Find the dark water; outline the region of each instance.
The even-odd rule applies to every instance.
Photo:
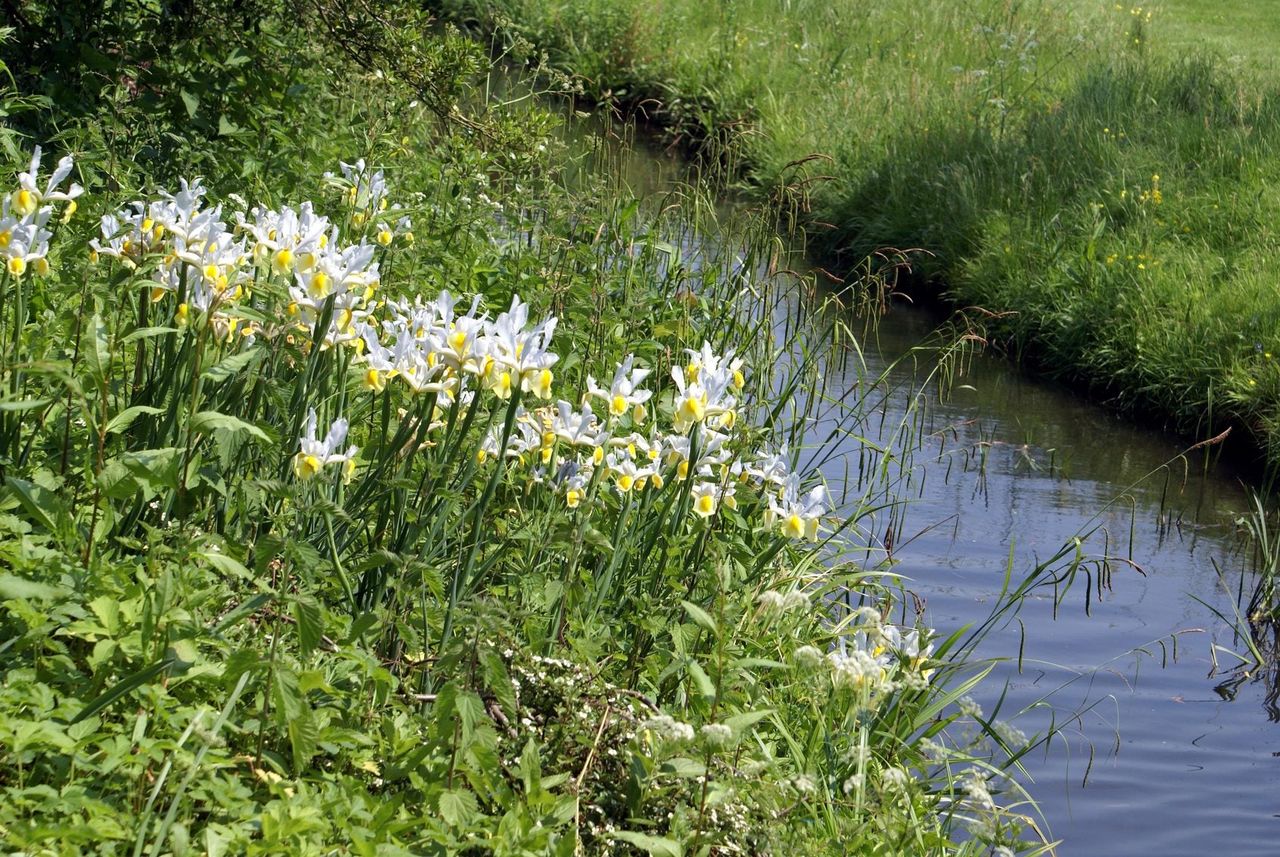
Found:
[[[1064,855],[1280,855],[1280,726],[1269,720],[1262,684],[1244,682],[1228,700],[1214,690],[1227,676],[1211,677],[1213,643],[1236,649],[1228,629],[1206,604],[1230,614],[1232,599],[1219,581],[1215,560],[1234,587],[1243,561],[1233,520],[1248,509],[1249,496],[1232,474],[1214,468],[1202,479],[1199,454],[1178,461],[1186,441],[1135,427],[1069,393],[1030,381],[995,359],[977,358],[945,401],[930,403],[925,429],[946,435],[946,452],[929,456],[929,442],[915,457],[925,483],[908,507],[904,532],[924,531],[895,551],[900,570],[927,601],[928,622],[943,633],[984,618],[997,596],[1007,564],[1018,579],[1079,533],[1095,530],[1083,546],[1087,553],[1119,555],[1137,564],[1114,563],[1108,585],[1099,593],[1096,575],[1086,612],[1087,580],[1078,579],[1056,608],[1051,589],[1031,596],[1013,625],[983,641],[985,655],[1008,658],[976,696],[989,707],[1005,681],[1010,689],[1002,713],[1028,734],[1049,729],[1052,709],[1058,723],[1084,711],[1059,737],[1024,761],[1033,782],[1027,783]],[[898,353],[927,334],[928,319],[897,309],[880,324],[880,347],[870,357]],[[1229,655],[1218,654],[1220,671],[1235,664]],[[941,476],[950,460],[951,478]]]
[[[1023,760],[1028,775],[1022,779],[1065,857],[1280,855],[1280,726],[1269,718],[1264,685],[1247,679],[1220,691],[1235,660],[1219,652],[1216,673],[1212,647],[1242,648],[1210,606],[1231,615],[1233,598],[1220,581],[1215,562],[1233,588],[1246,561],[1235,522],[1252,502],[1238,475],[1214,463],[1205,473],[1203,450],[1178,458],[1190,442],[1132,424],[1072,394],[1028,379],[999,359],[979,355],[965,363],[945,398],[931,395],[921,417],[908,414],[919,371],[909,359],[888,374],[901,391],[877,400],[877,416],[862,426],[868,440],[887,443],[904,419],[925,439],[910,457],[910,478],[898,487],[905,507],[865,523],[869,542],[894,523],[896,568],[926,603],[927,621],[943,635],[986,618],[999,596],[1005,572],[1019,580],[1077,536],[1086,556],[1114,556],[1107,579],[1080,577],[1059,600],[1050,589],[1029,596],[1015,621],[983,640],[981,654],[1003,660],[975,696],[989,710],[1007,686],[1001,715],[1032,736],[1057,723],[1059,735]],[[828,372],[829,391],[850,390],[926,339],[937,320],[906,305],[895,307],[861,343],[866,361]],[[669,154],[635,145],[593,147],[583,170],[607,170],[622,188],[661,193],[670,179],[688,178]],[[847,439],[817,451],[833,494],[854,468],[860,442]],[[830,426],[818,423],[808,437],[824,438]]]

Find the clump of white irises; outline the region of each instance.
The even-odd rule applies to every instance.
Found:
[[[201,181],[183,182],[177,192],[138,202],[101,219],[101,238],[91,243],[94,258],[111,257],[132,268],[152,261],[151,301],[173,300],[173,317],[180,326],[204,319],[221,343],[251,343],[256,336],[296,335],[306,348],[344,347],[366,390],[381,395],[392,383],[434,398],[433,426],[451,405],[470,405],[481,393],[508,402],[518,392],[512,426],[496,425],[483,437],[476,454],[481,461],[500,458],[528,464],[534,481],[559,492],[572,510],[593,498],[662,489],[673,479],[683,485],[691,515],[705,520],[738,507],[740,490],[749,489],[762,498],[764,527],[790,538],[816,540],[828,506],[823,486],[803,490],[800,476],[791,472],[789,451],[743,453],[737,433],[739,398],[745,383],[742,359],[704,343],[669,373],[674,390],[668,431],[649,418],[654,391],[643,386],[653,373],[628,354],[607,384],[588,376],[584,398],[576,403],[553,398],[556,317],[532,318],[529,306],[516,295],[506,310],[490,316],[477,296],[467,301],[445,290],[432,298],[378,298],[381,258],[390,244],[412,242],[411,221],[390,198],[384,175],[357,161],[324,178],[340,192],[347,220],[342,227],[308,204],[279,208],[253,207],[224,219],[221,206],[209,204]],[[350,477],[357,451],[340,451],[347,423],[338,416],[325,440],[319,440],[313,412],[293,463],[296,477],[307,480],[337,462]],[[360,236],[356,243],[343,242],[343,227]]]
[[[58,203],[66,203],[61,219],[65,221],[73,215],[77,205],[75,201],[83,192],[81,186],[73,182],[63,191],[62,187],[75,167],[71,156],[62,157],[42,188],[39,182],[41,150],[38,145],[34,150],[28,169],[18,174],[18,186],[0,200],[0,256],[4,261],[5,270],[9,276],[20,278],[30,271],[44,276],[50,270],[47,258],[52,231],[49,227]]]

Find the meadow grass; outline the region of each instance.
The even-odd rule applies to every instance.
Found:
[[[882,380],[868,376],[862,397],[825,388],[823,366],[852,346],[841,315],[798,303],[770,268],[778,248],[773,212],[728,227],[716,221],[715,187],[681,183],[648,200],[582,177],[558,139],[558,121],[517,91],[504,110],[476,96],[488,69],[478,46],[452,32],[427,30],[411,5],[320,5],[304,27],[284,11],[214,2],[100,18],[66,18],[36,3],[2,48],[10,59],[0,143],[9,154],[0,235],[0,476],[0,840],[29,854],[770,854],[986,854],[1043,849],[1008,776],[1030,743],[966,699],[992,666],[973,657],[976,632],[934,636],[899,590],[888,556],[846,553],[868,515],[898,502],[893,491],[914,446],[909,417],[895,447],[865,449],[859,485],[843,489],[838,515],[818,475],[799,467],[817,408],[852,433]],[[112,50],[84,58],[86,28]]]
[[[1278,219],[1280,88],[1266,68],[1266,23],[1252,30],[1245,19],[1231,19],[1238,38],[1222,49],[1185,43],[1211,9],[1191,2],[1167,8],[1088,3],[892,0],[855,4],[775,0],[598,3],[591,0],[453,0],[436,4],[443,14],[497,34],[495,44],[575,72],[592,97],[638,109],[683,139],[737,163],[755,192],[779,201],[804,220],[812,247],[857,275],[867,259],[910,260],[913,294],[986,311],[992,341],[1038,371],[1091,390],[1101,398],[1202,438],[1228,425],[1240,427],[1275,461],[1280,423],[1280,377],[1274,356],[1280,330]],[[1223,56],[1250,54],[1248,63]]]

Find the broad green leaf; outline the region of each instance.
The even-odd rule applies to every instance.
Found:
[[[299,643],[303,655],[307,656],[316,649],[323,635],[323,617],[322,610],[318,602],[311,598],[299,596],[293,601],[293,611]]]
[[[129,427],[138,417],[144,414],[154,415],[163,413],[163,409],[158,407],[141,405],[137,405],[128,408],[114,416],[108,423],[106,427],[106,433],[110,434],[122,431]]]
[[[51,403],[52,399],[25,399],[0,402],[0,412],[15,412],[39,409],[44,407]]]
[[[31,580],[6,573],[0,573],[0,599],[48,600],[55,599],[69,591],[65,588]]]
[[[629,831],[617,831],[611,834],[613,838],[629,843],[646,851],[652,857],[682,857],[683,853],[682,846],[676,841],[663,837]]]
[[[714,698],[716,694],[715,686],[710,679],[700,664],[695,659],[690,658],[687,663],[687,670],[689,674],[693,679],[699,693],[703,696],[709,698]]]
[[[277,666],[272,677],[272,697],[277,713],[286,722],[302,716],[309,709],[300,689],[296,672],[286,667]]]
[[[252,348],[246,351],[230,356],[204,371],[201,377],[216,382],[221,382],[229,379],[256,362],[263,356],[264,352],[262,348]]]
[[[316,752],[320,733],[319,726],[314,716],[310,710],[306,710],[299,716],[290,718],[288,725],[288,731],[293,758],[295,773],[299,774],[303,772]]]
[[[28,515],[49,532],[59,536],[63,534],[63,527],[69,526],[70,518],[61,498],[52,491],[44,487],[28,481],[14,477],[8,477],[5,482],[11,489]]]
[[[194,118],[197,112],[199,104],[199,98],[185,89],[181,89],[179,93],[187,112],[189,118]]]
[[[752,728],[755,724],[771,715],[772,711],[767,709],[760,711],[744,712],[724,719],[724,723],[732,729],[735,735],[740,735]]]
[[[146,327],[136,329],[128,334],[121,340],[122,344],[153,337],[177,333],[179,329],[172,327]]]
[[[105,384],[110,365],[109,332],[105,323],[100,314],[95,312],[91,318],[88,333],[88,347],[84,349],[84,353],[91,377],[100,384]]]
[[[718,628],[716,622],[703,608],[686,600],[682,600],[681,604],[692,620],[697,624],[714,635],[718,635]]]
[[[519,771],[525,790],[526,795],[531,796],[540,793],[542,786],[542,778],[541,761],[537,744],[531,737],[526,743],[519,762]]]
[[[457,789],[450,789],[442,792],[439,799],[439,811],[441,816],[450,826],[458,827],[467,825],[478,813],[478,803],[474,794],[469,791]]]
[[[496,651],[490,648],[483,648],[480,653],[480,661],[485,684],[488,689],[495,697],[498,703],[509,717],[514,715],[518,708],[515,692],[509,674],[501,657]]]
[[[212,411],[203,411],[194,415],[191,420],[191,428],[204,433],[223,432],[234,434],[244,433],[262,441],[270,442],[270,436],[258,426],[233,416]]]
[[[663,773],[681,778],[691,778],[703,776],[707,771],[703,763],[689,758],[681,757],[674,757],[663,762],[660,769]]]
[[[258,579],[242,563],[222,553],[214,551],[208,551],[198,554],[212,567],[226,574],[248,581],[254,581]]]

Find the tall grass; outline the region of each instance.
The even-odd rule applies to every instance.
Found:
[[[562,68],[578,72],[592,96],[637,107],[681,136],[728,146],[758,191],[787,200],[803,214],[815,246],[856,272],[879,253],[912,260],[915,293],[990,311],[992,338],[1038,371],[1072,382],[1115,404],[1205,438],[1230,423],[1243,428],[1273,461],[1278,402],[1273,347],[1277,337],[1276,262],[1278,92],[1273,78],[1255,67],[1169,47],[1162,13],[1147,7],[1073,4],[891,0],[853,5],[771,0],[610,4],[502,0],[435,4],[446,14],[497,33],[501,44],[532,44]]]

